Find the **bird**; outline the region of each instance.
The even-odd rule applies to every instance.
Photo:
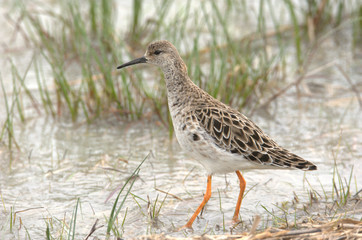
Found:
[[[317,170],[317,166],[310,162],[282,147],[266,134],[251,120],[238,111],[216,99],[195,84],[188,75],[187,67],[174,45],[166,40],[158,40],[150,43],[143,56],[118,66],[117,70],[136,64],[146,63],[160,67],[163,72],[167,91],[168,105],[176,137],[181,147],[190,157],[198,162],[207,170],[207,185],[205,194],[201,203],[187,223],[179,229],[192,228],[193,223],[211,196],[211,184],[213,175],[235,172],[239,180],[239,195],[232,220],[235,224],[239,222],[239,213],[246,185],[246,181],[240,171],[256,169],[298,169],[306,171]]]

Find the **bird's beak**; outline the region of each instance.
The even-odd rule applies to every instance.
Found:
[[[129,66],[141,63],[147,63],[147,59],[143,56],[143,57],[135,59],[127,63],[121,65],[116,68],[119,69]]]

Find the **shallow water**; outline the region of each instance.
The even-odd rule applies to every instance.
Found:
[[[44,236],[47,219],[70,219],[77,198],[80,198],[81,206],[77,222],[78,236],[86,236],[97,217],[103,225],[104,218],[109,216],[115,196],[105,203],[112,191],[124,183],[126,179],[142,160],[151,153],[141,168],[138,179],[132,189],[132,193],[145,201],[136,198],[141,208],[132,197],[128,198],[124,209],[128,208],[124,231],[124,237],[155,232],[162,232],[182,236],[182,233],[173,233],[171,225],[181,226],[186,222],[200,202],[206,186],[206,177],[204,171],[181,151],[175,139],[170,141],[166,129],[150,122],[123,123],[113,119],[102,121],[89,125],[84,124],[76,126],[43,118],[37,118],[30,121],[16,129],[18,143],[22,148],[22,154],[15,151],[12,155],[4,149],[1,150],[1,160],[0,179],[1,192],[4,205],[0,219],[2,227],[8,225],[10,208],[20,212],[16,214],[15,227],[19,227],[21,218],[22,228],[14,230],[13,235],[6,232],[6,236],[23,235],[25,226],[33,238]],[[348,177],[354,165],[354,182],[361,186],[362,180],[361,167],[362,144],[361,117],[356,100],[352,95],[333,98],[328,101],[316,98],[312,99],[306,97],[296,98],[291,93],[279,100],[273,108],[274,120],[254,115],[253,119],[282,145],[318,165],[318,171],[305,173],[301,171],[275,170],[259,170],[245,173],[248,191],[241,208],[242,219],[247,223],[257,214],[268,216],[263,206],[269,209],[275,208],[274,204],[292,200],[295,192],[301,202],[308,202],[308,184],[303,178],[307,178],[313,189],[322,192],[319,181],[329,193],[332,189],[332,182],[334,159],[342,176]],[[223,216],[228,230],[238,192],[238,182],[235,174],[213,176],[213,194],[201,219],[194,223],[195,234],[200,234],[210,228],[216,233],[223,233],[214,229],[216,225],[223,225]],[[151,227],[147,211],[147,199],[154,203],[159,195],[158,205],[166,195],[156,189],[170,193],[161,209],[159,216],[160,224],[156,227]],[[97,236],[104,236],[105,226],[97,231]],[[328,105],[332,102],[339,102],[339,107]],[[175,199],[173,195],[184,200]]]
[[[90,124],[69,122],[61,119],[57,121],[43,115],[29,119],[25,124],[16,123],[15,138],[22,151],[14,150],[10,152],[4,147],[0,147],[0,189],[2,204],[0,211],[0,239],[24,238],[28,234],[33,239],[44,238],[47,224],[51,226],[52,236],[59,236],[63,219],[69,222],[78,197],[82,207],[78,210],[77,227],[77,238],[84,238],[89,232],[95,220],[99,219],[99,226],[106,224],[105,218],[109,217],[117,193],[111,196],[112,192],[120,188],[143,159],[147,158],[131,191],[135,197],[129,196],[119,217],[119,231],[124,231],[123,237],[162,232],[175,236],[184,236],[184,232],[175,232],[174,228],[184,225],[199,204],[206,189],[206,176],[204,170],[181,150],[175,138],[170,139],[167,130],[156,122],[141,121],[137,122],[121,122],[115,117]],[[281,145],[316,164],[319,171],[309,172],[282,170],[257,170],[243,173],[247,183],[246,194],[241,207],[241,216],[245,225],[249,225],[255,215],[261,215],[264,220],[269,216],[264,208],[277,210],[276,204],[286,201],[292,201],[295,194],[301,203],[308,203],[310,188],[320,193],[325,191],[331,196],[333,172],[335,162],[341,175],[347,180],[353,167],[352,191],[358,190],[362,184],[362,115],[358,100],[350,85],[334,67],[327,67],[307,77],[300,85],[298,91],[294,87],[271,104],[267,109],[259,110],[250,117],[267,133]],[[194,234],[211,233],[223,234],[223,223],[228,234],[238,193],[238,183],[236,174],[213,175],[213,195],[201,217],[194,222]],[[309,71],[331,63],[327,59],[337,58],[339,64],[347,70],[358,91],[362,89],[360,48],[353,54],[348,44],[340,46],[334,37],[322,45]],[[165,192],[169,193],[160,211],[157,225],[152,224],[148,210],[148,199],[159,208],[165,196]],[[16,213],[13,230],[9,231],[11,210]],[[105,236],[106,225],[92,235],[101,238]],[[127,208],[127,214],[124,227],[120,227]]]

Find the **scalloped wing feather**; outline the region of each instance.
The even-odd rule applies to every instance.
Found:
[[[253,162],[263,165],[270,165],[283,168],[297,168],[303,170],[315,170],[316,166],[310,162],[296,155],[281,147],[263,132],[257,125],[240,113],[230,108],[215,107],[197,108],[194,113],[200,125],[204,128],[206,132],[212,136],[215,145],[223,149],[232,154],[241,155],[245,158]]]

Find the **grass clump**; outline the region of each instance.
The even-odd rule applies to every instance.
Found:
[[[356,191],[353,195],[353,166],[347,179],[341,175],[336,163],[333,170],[333,175],[331,187],[332,187],[328,192],[321,183],[321,192],[314,189],[307,178],[303,178],[311,189],[306,190],[309,197],[309,203],[301,203],[298,196],[294,192],[294,197],[293,201],[288,201],[275,205],[276,211],[273,209],[269,209],[264,206],[262,206],[271,218],[271,223],[272,227],[286,229],[300,229],[310,224],[321,223],[326,224],[342,220],[340,219],[350,220],[355,223],[362,224],[361,221],[360,203],[361,199],[360,195],[362,189],[358,190],[357,182],[355,178]],[[266,225],[268,225],[269,217],[267,217],[267,221]]]
[[[145,5],[143,1],[134,0],[131,12],[131,21],[127,24],[128,30],[117,28],[117,1],[65,1],[58,4],[56,8],[49,6],[37,6],[34,11],[25,2],[18,0],[13,6],[13,13],[21,16],[17,23],[18,29],[30,43],[36,57],[31,60],[29,66],[35,73],[38,88],[37,92],[28,91],[23,83],[25,78],[16,77],[28,98],[37,106],[32,100],[40,96],[44,112],[54,117],[69,116],[74,122],[81,116],[90,121],[95,118],[115,113],[125,119],[141,119],[150,108],[167,127],[170,123],[167,111],[164,86],[144,84],[145,73],[127,71],[117,72],[115,68],[118,64],[141,55],[148,43],[156,39],[168,39],[180,49],[186,62],[193,80],[212,95],[236,107],[241,108],[250,103],[251,97],[257,95],[257,99],[262,98],[270,80],[283,78],[285,74],[285,58],[289,53],[285,47],[294,48],[290,43],[294,42],[296,60],[295,67],[303,65],[308,46],[302,43],[307,31],[311,37],[309,41],[314,41],[318,32],[329,26],[326,22],[333,22],[333,28],[345,20],[345,3],[340,1],[336,8],[328,1],[318,4],[314,1],[308,1],[306,8],[287,0],[278,4],[292,21],[285,23],[277,15],[270,2],[260,1],[256,15],[246,9],[253,9],[254,5],[248,2],[228,2],[224,3],[208,2],[193,3],[189,0],[176,8],[175,2],[163,1],[155,2],[155,14],[149,18],[145,18]],[[44,74],[44,65],[39,59],[46,62],[50,69],[50,76]],[[26,119],[19,106],[18,111],[21,121]],[[160,71],[156,71],[155,82],[160,81]],[[268,24],[269,14],[273,24]],[[50,87],[51,78],[55,86]],[[248,26],[245,31],[239,29]],[[273,41],[276,35],[277,42]]]

